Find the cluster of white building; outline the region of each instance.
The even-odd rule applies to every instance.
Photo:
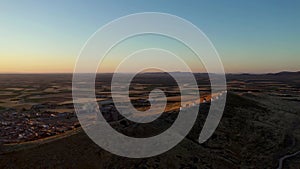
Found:
[[[223,95],[227,93],[227,91],[223,91],[214,96],[212,96],[210,100],[206,100],[206,98],[203,99],[202,103],[206,103],[213,102],[220,99]],[[190,107],[197,106],[201,103],[197,101],[196,101],[191,104],[186,104],[180,107],[180,111],[185,110],[185,109]]]

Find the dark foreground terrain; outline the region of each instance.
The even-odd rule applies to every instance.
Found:
[[[274,74],[253,75],[249,74],[227,74],[228,91],[226,107],[221,122],[212,137],[206,143],[198,144],[198,137],[210,106],[210,99],[218,97],[215,93],[210,93],[209,81],[206,74],[195,74],[201,96],[200,110],[196,124],[187,137],[179,144],[168,152],[155,157],[140,159],[132,159],[116,156],[102,149],[90,140],[82,130],[74,112],[71,90],[72,75],[68,74],[32,75],[0,75],[0,169],[24,169],[54,169],[58,168],[82,169],[105,168],[109,169],[130,168],[173,168],[240,169],[261,169],[270,168],[299,169],[300,163],[300,72],[283,72]],[[165,74],[157,73],[152,73],[138,76],[132,84],[130,96],[135,107],[142,110],[150,106],[147,100],[149,92],[155,88],[160,88],[166,93],[168,100],[166,111],[162,116],[153,122],[141,125],[132,123],[120,117],[113,105],[110,93],[109,82],[111,78],[111,74],[105,74],[96,80],[96,96],[101,110],[107,121],[118,131],[133,137],[147,137],[159,134],[172,125],[177,116],[180,100],[178,90],[173,80],[168,78]]]
[[[81,168],[212,168],[216,169],[253,168],[277,168],[279,164],[279,159],[287,154],[291,154],[300,150],[300,114],[299,116],[300,107],[299,102],[283,100],[282,98],[273,96],[266,96],[251,94],[238,95],[234,93],[229,93],[226,109],[222,120],[215,134],[205,144],[199,144],[197,140],[203,121],[206,117],[205,112],[207,112],[209,105],[202,105],[202,110],[198,118],[197,123],[188,136],[181,143],[171,150],[161,155],[155,157],[142,159],[131,159],[119,157],[103,150],[93,143],[80,129],[64,134],[60,137],[19,144],[4,145],[1,147],[0,164],[0,168]],[[163,124],[168,125],[168,120],[162,120],[152,124],[147,128],[141,128],[138,126],[132,126],[128,128],[128,132],[153,132]],[[284,168],[298,168],[300,161],[297,155],[284,160]],[[174,115],[170,114],[163,119],[171,119],[176,118]]]

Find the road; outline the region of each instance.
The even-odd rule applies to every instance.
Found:
[[[299,154],[300,154],[300,150],[292,154],[286,155],[279,159],[279,165],[277,169],[282,169],[284,161],[285,160],[289,158],[293,157]]]

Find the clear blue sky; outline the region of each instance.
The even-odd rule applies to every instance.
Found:
[[[140,12],[160,12],[169,13],[189,20],[201,29],[210,39],[218,50],[227,72],[253,72],[257,73],[266,72],[275,72],[285,70],[295,71],[300,69],[300,1],[296,0],[285,1],[273,0],[275,1],[259,0],[244,1],[236,0],[229,1],[225,0],[221,1],[208,0],[204,1],[196,0],[192,1],[166,0],[130,0],[108,1],[80,1],[70,0],[38,1],[28,0],[24,1],[10,0],[1,0],[0,5],[0,72],[72,72],[76,57],[86,40],[100,27],[112,20],[125,15]]]

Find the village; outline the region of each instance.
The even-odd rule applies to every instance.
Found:
[[[32,108],[28,110],[22,110],[21,112],[17,112],[16,110],[11,108],[1,111],[0,116],[0,127],[1,131],[0,136],[0,142],[4,144],[13,143],[18,143],[22,142],[35,140],[63,133],[69,130],[73,130],[81,126],[79,123],[74,112],[64,112],[62,113],[46,111],[41,111],[41,107],[53,107],[53,105],[41,105],[39,106],[32,106]]]

